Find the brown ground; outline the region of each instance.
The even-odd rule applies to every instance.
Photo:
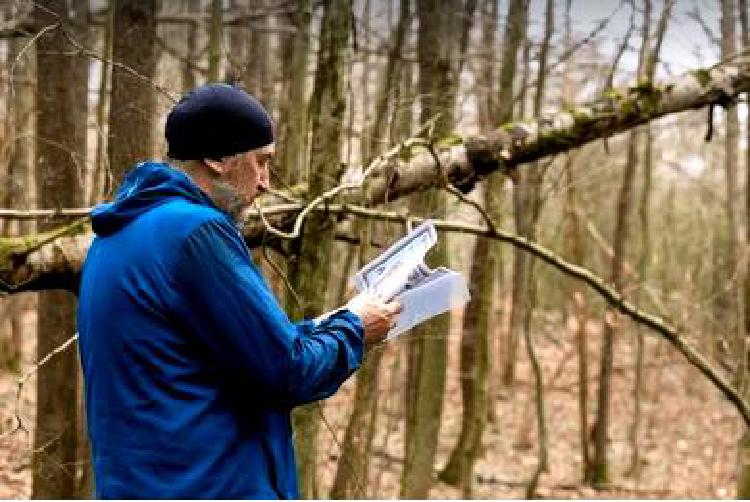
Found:
[[[652,336],[647,336],[645,384],[640,442],[641,470],[639,478],[626,476],[631,456],[629,434],[633,406],[632,335],[626,332],[616,339],[616,348],[610,453],[614,490],[595,491],[580,484],[581,457],[578,438],[577,363],[571,330],[559,330],[560,321],[540,318],[538,323],[544,327],[536,339],[547,382],[550,471],[541,478],[538,494],[543,497],[564,498],[730,498],[734,496],[736,444],[740,431],[740,422],[734,408],[672,349]],[[484,437],[485,452],[475,467],[474,497],[479,498],[523,498],[523,482],[529,478],[536,465],[536,434],[533,401],[533,379],[521,344],[517,383],[512,392],[495,392],[496,422],[489,425]],[[402,450],[403,425],[398,382],[403,362],[404,339],[391,342],[384,359],[381,386],[382,405],[390,411],[381,415],[370,464],[369,497],[397,499]],[[31,437],[21,431],[0,441],[0,498],[28,498],[30,494]],[[458,383],[459,336],[452,335],[449,344],[448,384],[438,448],[438,468],[444,464],[460,430],[461,400]],[[325,403],[325,415],[340,442],[343,437],[354,386],[351,380],[336,396]],[[328,429],[321,427],[320,477],[324,487],[330,486],[340,452]],[[15,382],[19,375],[0,372],[0,420],[3,432],[9,427],[15,404]],[[590,410],[595,407],[595,377],[598,372],[598,326],[590,326]],[[20,409],[25,425],[33,426],[34,378],[24,388]],[[434,498],[461,498],[461,490],[437,482],[429,495]],[[24,371],[34,359],[34,346],[30,343],[24,349]],[[33,323],[33,314],[28,314],[28,323]],[[385,428],[392,429],[386,440]]]
[[[740,421],[734,408],[695,370],[688,366],[670,346],[651,335],[646,337],[645,382],[640,439],[641,472],[638,478],[626,475],[631,462],[631,443],[628,438],[633,416],[633,336],[629,333],[616,339],[610,453],[613,490],[596,491],[581,484],[581,459],[578,422],[578,366],[572,329],[559,333],[559,320],[539,321],[544,327],[537,340],[539,355],[547,384],[546,404],[549,441],[549,473],[542,475],[538,495],[545,498],[732,498],[735,493],[736,442],[740,433]],[[489,425],[484,436],[485,453],[475,467],[474,498],[524,498],[524,484],[534,472],[537,457],[536,420],[533,397],[533,378],[524,347],[521,343],[516,386],[512,392],[495,392],[496,422]],[[384,428],[382,418],[372,458],[368,497],[397,499],[402,453],[403,421],[393,420],[395,427],[384,448]],[[448,382],[438,448],[437,468],[444,466],[460,431],[461,403],[458,375],[459,337],[453,334],[449,344]],[[326,417],[335,427],[339,441],[343,438],[353,387],[349,381],[339,394],[326,403]],[[600,335],[598,326],[589,326],[589,411],[594,412]],[[335,472],[338,450],[328,430],[323,428],[320,444],[328,445],[328,455],[322,455],[320,466],[324,481],[328,486]],[[393,342],[384,361],[385,375],[393,374],[394,361],[403,360],[400,349],[405,340]],[[463,498],[460,490],[437,481],[430,493],[431,498]],[[396,395],[391,401],[399,401],[398,386],[391,386],[386,377],[381,384],[381,396]],[[400,417],[399,404],[392,402],[390,407]]]

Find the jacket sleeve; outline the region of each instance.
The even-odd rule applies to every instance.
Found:
[[[248,252],[238,233],[228,222],[209,219],[190,234],[177,254],[174,277],[175,309],[185,328],[205,346],[222,370],[230,373],[250,389],[261,394],[269,406],[288,408],[328,397],[361,365],[364,348],[364,331],[359,317],[348,310],[340,311],[316,326],[311,320],[295,325],[288,319],[252,261]]]

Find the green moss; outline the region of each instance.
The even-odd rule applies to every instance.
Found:
[[[11,266],[10,261],[10,257],[12,253],[13,248],[9,238],[0,238],[0,270],[8,270]]]
[[[424,149],[424,147],[420,145],[410,145],[404,146],[399,150],[398,156],[401,161],[405,163],[410,162],[414,158],[416,154],[416,150],[420,149]]]
[[[447,148],[463,144],[463,137],[458,134],[454,132],[444,137],[439,139],[435,142],[435,146],[439,148]]]
[[[632,114],[636,111],[636,102],[632,100],[627,100],[622,103],[619,108],[620,115],[628,116]]]
[[[13,269],[13,257],[26,255],[38,249],[45,244],[63,236],[75,235],[84,232],[87,227],[87,218],[82,218],[62,227],[45,232],[14,237],[0,237],[0,270],[6,271]]]
[[[650,81],[644,80],[636,83],[635,85],[628,88],[628,93],[631,94],[642,95],[646,95],[657,91],[659,88]]]
[[[609,479],[608,464],[606,462],[599,464],[595,464],[592,466],[591,477],[590,481],[593,487],[601,487],[609,483]]]
[[[628,97],[619,103],[618,112],[619,116],[650,115],[656,111],[661,103],[664,93],[672,90],[655,85],[649,81],[641,81],[628,89]]]
[[[591,120],[591,114],[589,111],[582,108],[572,108],[569,112],[573,117],[576,124],[580,124],[582,122]]]
[[[539,135],[536,142],[536,149],[544,151],[558,145],[567,146],[576,146],[575,141],[580,138],[582,129],[586,127],[585,124],[576,120],[576,125],[570,128],[558,130],[549,130]],[[588,115],[584,118],[589,119]]]
[[[615,88],[608,88],[603,91],[602,96],[609,99],[616,100],[621,100],[623,97],[623,95],[620,90],[619,90]]]
[[[689,72],[699,83],[703,87],[708,86],[711,80],[710,70],[706,69],[696,69]]]
[[[294,198],[302,198],[308,193],[309,187],[307,182],[302,182],[291,186],[288,190],[290,195]]]

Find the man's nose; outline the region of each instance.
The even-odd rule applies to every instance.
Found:
[[[268,167],[264,169],[262,169],[258,180],[258,188],[264,191],[270,189],[270,179]]]

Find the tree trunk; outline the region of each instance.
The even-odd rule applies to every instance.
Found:
[[[338,464],[331,494],[331,498],[365,498],[367,494],[368,469],[370,450],[375,430],[378,396],[377,389],[380,376],[380,365],[383,352],[379,350],[367,357],[357,376],[354,410],[348,423],[343,445],[343,451]],[[391,101],[394,94],[391,90],[399,85],[401,64],[400,59],[410,8],[408,0],[401,2],[401,12],[384,74],[383,81],[378,91],[376,101],[376,114],[371,130],[380,137],[385,129],[388,111],[395,106]],[[360,252],[361,262],[366,263],[373,255],[366,244],[371,239],[371,231],[360,232],[360,244],[365,252]],[[380,154],[381,145],[377,142],[374,147],[374,154]],[[363,136],[363,144],[373,145],[371,140],[365,141]],[[373,148],[369,145],[366,150]]]
[[[587,332],[588,310],[586,300],[585,289],[578,281],[566,280],[564,283],[563,296],[566,300],[563,308],[567,313],[566,325],[571,325],[574,329],[578,359],[578,395],[579,433],[581,464],[581,479],[586,479],[590,468],[591,454],[589,449],[588,404],[588,373]],[[578,181],[575,171],[575,162],[576,152],[569,152],[566,157],[564,167],[565,193],[563,211],[563,256],[571,263],[583,264],[585,260],[585,248],[583,238],[583,230],[579,215]],[[575,93],[571,77],[570,62],[566,62],[563,75],[563,103],[574,103]],[[565,0],[565,50],[569,52],[571,45],[571,8],[572,0]]]
[[[251,93],[264,103],[269,110],[273,110],[275,103],[273,91],[273,71],[274,67],[271,63],[273,59],[272,48],[269,31],[252,29],[246,34],[247,46],[247,56],[243,78],[245,86]],[[255,0],[251,5],[260,11],[265,5],[265,0]],[[270,16],[264,16],[263,23],[270,28]]]
[[[125,173],[137,162],[149,159],[153,154],[153,133],[157,116],[155,108],[155,96],[153,88],[130,73],[120,68],[114,67],[112,73],[112,84],[109,119],[108,157],[114,183],[119,185]],[[155,46],[157,4],[156,0],[116,0],[114,6],[113,60],[131,68],[146,78],[153,78],[157,62]]]
[[[375,431],[379,398],[378,389],[380,370],[384,347],[379,347],[369,352],[357,375],[357,384],[354,402],[354,408],[347,427],[330,496],[334,499],[340,499],[367,498],[368,473],[369,459],[372,454],[370,446],[374,437]]]
[[[223,0],[211,0],[210,7],[210,18],[208,44],[208,71],[207,78],[208,82],[219,82],[221,77],[221,70],[223,58]]]
[[[312,128],[311,170],[309,180],[309,196],[314,197],[326,191],[336,184],[339,177],[339,163],[342,125],[346,107],[345,88],[347,77],[347,56],[352,8],[351,0],[327,0],[324,4],[324,11],[321,29],[317,68],[310,112]],[[332,217],[321,214],[314,214],[306,221],[302,237],[297,242],[297,253],[290,266],[291,270],[290,277],[295,288],[304,305],[292,310],[292,315],[298,317],[311,317],[320,314],[325,309],[325,296],[319,293],[326,289],[330,270],[331,252],[334,237],[335,221]],[[306,498],[319,498],[315,465],[316,459],[315,445],[318,426],[318,403],[313,403],[295,410],[294,421],[301,495]]]
[[[528,13],[528,2],[524,0],[511,0],[508,12],[503,45],[503,64],[500,77],[499,108],[498,113],[503,123],[511,121],[513,111],[514,81],[516,73],[518,51],[525,36]],[[517,344],[516,325],[519,318],[520,286],[520,275],[514,272],[512,284],[512,295],[513,301],[510,314],[510,323],[503,364],[503,371],[502,380],[505,385],[510,385],[514,378],[515,356]],[[500,176],[489,177],[488,184],[488,193],[495,197],[501,193],[505,179]],[[501,248],[493,242],[490,253],[501,253]],[[514,263],[519,263],[518,253],[514,251]],[[519,196],[522,192],[514,192],[514,201]],[[514,271],[519,270],[514,264]]]
[[[461,342],[460,367],[462,397],[463,401],[462,426],[457,444],[440,476],[441,480],[455,486],[462,486],[464,498],[472,498],[472,475],[474,463],[481,451],[481,440],[486,422],[489,399],[489,333],[493,326],[497,264],[493,255],[489,253],[490,240],[478,236],[474,249],[469,283],[473,289],[470,303],[464,308],[463,330]]]
[[[665,116],[718,104],[750,90],[750,66],[740,57],[707,69],[695,69],[662,83],[654,88],[641,86],[624,89],[620,98],[600,97],[584,105],[569,107],[552,115],[542,122],[512,122],[481,134],[466,134],[461,145],[438,147],[436,152],[442,168],[442,177],[438,176],[434,157],[429,153],[421,153],[405,158],[393,158],[384,169],[373,173],[365,183],[365,190],[344,198],[351,204],[370,205],[381,203],[387,198],[391,201],[432,188],[445,178],[466,188],[483,177],[502,170],[512,177],[516,175],[520,165],[571,150],[594,141],[614,135]],[[35,252],[36,247],[19,241],[7,242],[0,241],[0,246],[13,246],[12,259],[0,253],[0,277],[7,285],[0,288],[12,293],[56,287],[75,288],[75,279],[85,256],[92,234],[83,226],[77,225],[66,229]],[[246,222],[244,235],[251,247],[259,244],[266,229],[256,214]],[[288,214],[268,216],[269,221],[289,231],[292,223]],[[398,123],[410,113],[410,106],[405,106],[400,110],[394,123]],[[53,249],[64,249],[64,254],[44,254]],[[404,80],[408,75],[407,66],[404,71]],[[28,236],[35,243],[39,242],[33,236]]]
[[[365,165],[370,157],[372,141],[370,134],[371,117],[370,96],[370,81],[372,73],[370,53],[371,48],[370,44],[371,16],[371,0],[364,0],[363,10],[360,20],[361,27],[357,34],[357,48],[364,48],[360,56],[362,60],[361,65],[361,72],[359,86],[359,91],[361,94],[361,133],[359,137],[359,154],[360,164]],[[350,121],[353,125],[350,129],[350,136],[354,133],[353,122],[355,117],[353,104],[352,102],[350,117]],[[350,158],[352,154],[352,145],[351,141],[347,151]],[[352,88],[352,101],[354,101],[354,92]]]
[[[310,36],[312,13],[312,0],[295,0],[295,9],[291,16],[291,24],[295,31],[287,43],[285,52],[284,79],[288,86],[287,94],[289,98],[286,113],[287,118],[283,132],[283,146],[280,150],[282,157],[280,171],[278,175],[282,183],[292,185],[306,178],[307,166],[307,151],[308,121],[306,92],[307,86],[307,76],[309,67]]]
[[[181,65],[181,81],[182,91],[186,92],[196,86],[196,82],[195,73],[193,68],[196,62],[201,60],[197,53],[197,47],[199,39],[198,21],[192,21],[186,24],[185,37],[185,59]],[[200,12],[200,0],[187,0],[184,7],[187,13],[194,14]]]
[[[34,106],[35,80],[35,61],[33,51],[29,51],[16,62],[12,92],[8,93],[7,109],[8,121],[7,135],[10,146],[6,188],[2,202],[4,207],[29,209],[34,206],[33,185],[35,110]],[[27,295],[16,295],[3,298],[0,302],[0,367],[15,372],[20,371],[23,337],[23,329],[22,316],[24,308],[28,303]],[[33,222],[8,221],[3,228],[3,234],[8,236],[19,235],[33,232],[34,226]],[[7,59],[9,69],[20,55],[21,50],[29,43],[29,38],[9,39]]]
[[[87,98],[87,78],[88,62],[82,58],[60,57],[60,50],[69,50],[61,30],[52,30],[37,41],[37,125],[36,160],[37,198],[39,206],[45,208],[79,207],[84,200],[82,182],[86,151]],[[48,499],[71,498],[76,497],[77,433],[77,402],[78,362],[75,350],[66,350],[39,369],[37,376],[37,407],[34,439],[32,497]],[[42,358],[75,334],[75,297],[67,291],[49,291],[39,295],[37,359]],[[86,0],[78,0],[72,4],[58,0],[46,2],[46,7],[62,18],[77,37],[84,37],[88,6]],[[50,15],[44,10],[36,8],[37,23],[43,26],[50,24]],[[40,224],[40,231],[60,225],[59,221],[51,220]]]
[[[607,455],[609,420],[610,390],[613,359],[613,344],[617,321],[617,313],[610,307],[605,316],[600,364],[597,417],[594,429],[595,452],[589,479],[594,486],[605,484],[609,481],[609,469]],[[623,265],[626,252],[625,247],[630,233],[629,226],[634,178],[638,162],[638,149],[641,142],[641,134],[638,130],[631,132],[628,144],[627,159],[617,207],[616,224],[613,242],[613,251],[611,275],[611,281],[617,291],[621,292],[623,287]],[[651,1],[645,0],[644,7],[643,39],[640,53],[638,73],[644,81],[649,82],[653,80],[662,42],[674,2],[670,0],[664,2],[652,48],[650,29]]]
[[[89,204],[97,203],[103,200],[112,190],[112,175],[106,156],[108,140],[107,132],[108,128],[107,123],[110,95],[110,85],[112,73],[112,65],[107,62],[112,60],[112,37],[114,14],[114,0],[108,0],[106,12],[107,12],[102,43],[102,54],[104,61],[100,62],[101,68],[99,91],[97,96],[96,119],[98,133],[96,137],[96,156],[89,197]]]
[[[440,425],[445,379],[446,339],[450,325],[449,315],[443,315],[430,323],[412,330],[409,342],[407,393],[407,412],[405,438],[405,461],[401,479],[401,498],[426,498],[433,481],[434,462]],[[441,113],[436,123],[435,133],[439,138],[451,131],[454,125],[454,110],[458,83],[455,38],[450,36],[459,29],[456,22],[462,9],[459,1],[439,2],[435,0],[417,0],[419,27],[417,45],[419,72],[419,84],[421,112],[419,120],[423,123]],[[445,213],[445,202],[441,193],[425,193],[413,199],[411,208],[414,212],[439,216]],[[440,239],[430,256],[435,262],[443,264],[448,262],[447,249],[445,239]]]
[[[442,481],[463,488],[464,498],[472,498],[472,476],[474,463],[481,453],[481,440],[485,426],[490,414],[490,365],[491,341],[495,325],[496,303],[499,264],[496,260],[500,257],[489,253],[491,242],[479,236],[474,245],[469,283],[473,290],[469,304],[465,307],[464,312],[460,359],[461,391],[463,404],[461,428],[458,441],[440,475]],[[488,56],[492,53],[497,22],[498,6],[497,0],[486,0],[483,10],[483,46]],[[483,101],[489,106],[493,92],[492,66],[488,57],[481,77]],[[484,194],[485,210],[494,215],[500,214],[499,198]],[[485,121],[489,114],[485,109]]]
[[[745,373],[747,366],[743,355],[745,342],[741,336],[738,299],[740,290],[737,270],[738,264],[738,225],[737,220],[738,184],[737,169],[739,130],[737,106],[728,106],[725,111],[726,123],[724,141],[725,207],[725,217],[715,229],[715,249],[714,316],[722,321],[722,333],[716,336],[720,338],[726,333],[724,341],[736,357],[740,374]],[[726,58],[735,54],[736,48],[736,9],[734,0],[719,0],[721,5],[721,57]]]
[[[645,146],[643,168],[643,184],[641,200],[639,209],[641,242],[641,250],[638,262],[638,275],[640,283],[645,283],[649,272],[651,252],[649,209],[651,193],[652,171],[652,152],[653,138],[649,126],[644,126],[644,133]],[[635,349],[636,357],[634,365],[635,379],[633,393],[634,411],[633,422],[630,433],[631,445],[631,462],[629,473],[639,480],[640,470],[639,435],[641,416],[641,402],[643,382],[644,356],[644,337],[640,327],[636,325],[635,334]],[[648,49],[644,66],[644,73],[647,79],[653,80],[661,48],[674,0],[667,0],[664,4],[655,35],[654,46]],[[649,38],[646,32],[645,39]]]
[[[750,499],[750,431],[746,427],[739,442],[738,451],[737,499]],[[745,231],[745,248],[750,249],[750,197],[750,148],[745,147],[746,190],[745,199]],[[743,279],[744,285],[743,297],[744,309],[744,340],[750,336],[750,268],[746,265]],[[741,29],[741,41],[743,50],[750,48],[750,29],[748,19],[748,10],[747,0],[739,0],[738,4]],[[747,372],[749,356],[746,346],[738,355],[744,364],[739,367],[744,366]],[[750,112],[750,108],[746,112],[746,138],[750,140]],[[745,398],[747,399],[750,391],[746,391]]]
[[[534,274],[535,259],[529,257],[526,274],[525,294],[527,303],[523,329],[525,342],[535,381],[535,397],[537,416],[538,452],[538,464],[527,486],[526,498],[535,498],[536,489],[540,475],[548,470],[548,450],[544,382],[541,366],[537,358],[534,341],[531,331],[531,325],[537,300],[537,295]],[[545,20],[545,31],[539,54],[539,68],[537,80],[537,89],[534,101],[534,117],[541,117],[545,94],[547,75],[547,61],[550,47],[550,43],[554,30],[554,0],[547,0]],[[528,237],[532,242],[537,240],[537,226],[541,212],[542,200],[542,186],[545,172],[544,168],[534,162],[529,168],[528,174],[529,184],[527,188],[530,192],[528,211]]]
[[[604,322],[600,363],[597,417],[594,426],[594,457],[588,479],[595,487],[607,484],[610,478],[607,452],[608,444],[610,393],[611,378],[613,365],[613,345],[617,312],[608,307]],[[638,139],[636,133],[632,133],[628,145],[627,158],[618,199],[611,271],[611,281],[617,291],[622,291],[623,283],[623,264],[625,249],[625,245],[629,235],[629,222],[634,179],[638,161]]]

